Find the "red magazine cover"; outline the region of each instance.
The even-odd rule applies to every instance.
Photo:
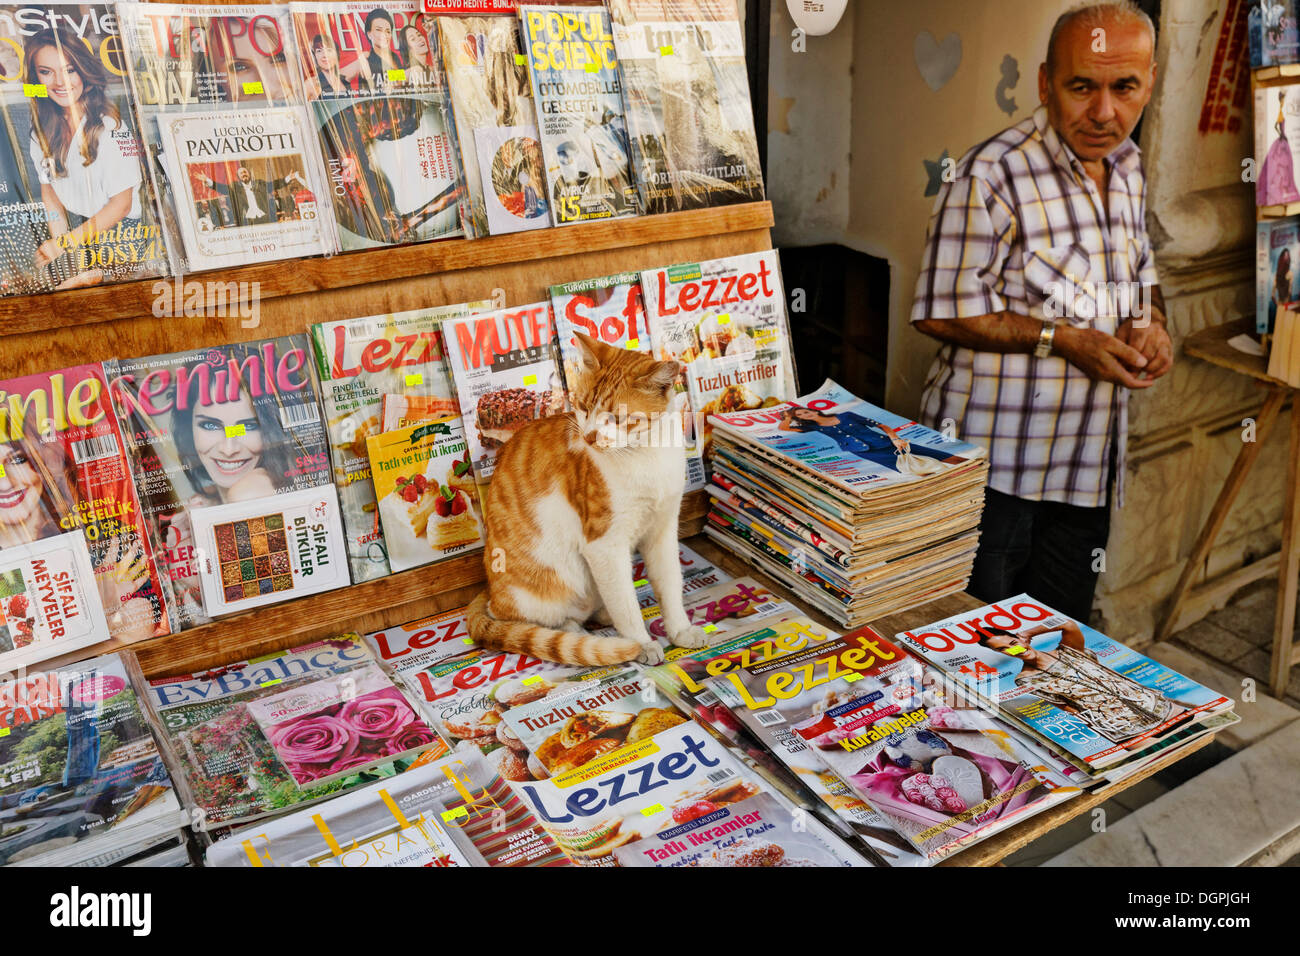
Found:
[[[170,633],[163,588],[147,536],[101,366],[90,364],[0,382],[0,558],[18,558],[36,543],[60,536],[69,561],[63,565],[69,578],[38,585],[37,594],[46,593],[45,605],[52,611],[66,605],[79,584],[97,593],[112,637],[131,642]],[[57,625],[51,626],[47,657],[62,653]],[[87,565],[82,556],[88,557],[94,584],[74,580]]]

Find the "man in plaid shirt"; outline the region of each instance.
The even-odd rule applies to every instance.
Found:
[[[960,438],[988,448],[991,466],[978,554],[969,588],[976,597],[992,602],[1023,591],[1075,618],[1087,621],[1108,532],[1112,484],[1123,472],[1128,390],[1149,388],[1172,367],[1172,351],[1145,221],[1145,184],[1139,150],[1129,137],[1151,95],[1155,76],[1153,25],[1147,16],[1126,0],[1113,0],[1074,9],[1057,20],[1039,76],[1040,106],[1032,116],[968,151],[946,176],[931,219],[911,320],[919,330],[944,342],[927,379],[920,417],[936,430],[955,425]]]

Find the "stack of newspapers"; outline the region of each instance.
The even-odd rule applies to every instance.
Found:
[[[975,553],[988,465],[984,450],[873,406],[829,380],[815,393],[764,409],[712,416],[713,452],[707,534],[844,626],[852,627],[965,588]]]

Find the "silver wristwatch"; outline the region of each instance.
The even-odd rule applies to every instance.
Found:
[[[1054,339],[1056,324],[1052,321],[1048,320],[1044,320],[1038,341],[1034,351],[1034,355],[1039,358],[1046,358],[1051,355]]]

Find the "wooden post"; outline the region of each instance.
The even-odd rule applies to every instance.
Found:
[[[1187,560],[1169,603],[1167,612],[1156,634],[1155,641],[1165,641],[1171,636],[1183,603],[1196,577],[1210,552],[1226,518],[1260,453],[1261,448],[1277,418],[1288,391],[1280,387],[1271,387],[1256,420],[1255,441],[1244,443]],[[1297,416],[1293,415],[1292,442],[1295,443],[1295,423]],[[1294,446],[1292,460],[1294,465]]]
[[[1300,574],[1300,487],[1300,402],[1293,403],[1291,414],[1289,454],[1285,491],[1282,547],[1278,581],[1279,585],[1270,673],[1270,685],[1273,696],[1280,698],[1284,696],[1293,662],[1293,639],[1296,617],[1297,579]]]

